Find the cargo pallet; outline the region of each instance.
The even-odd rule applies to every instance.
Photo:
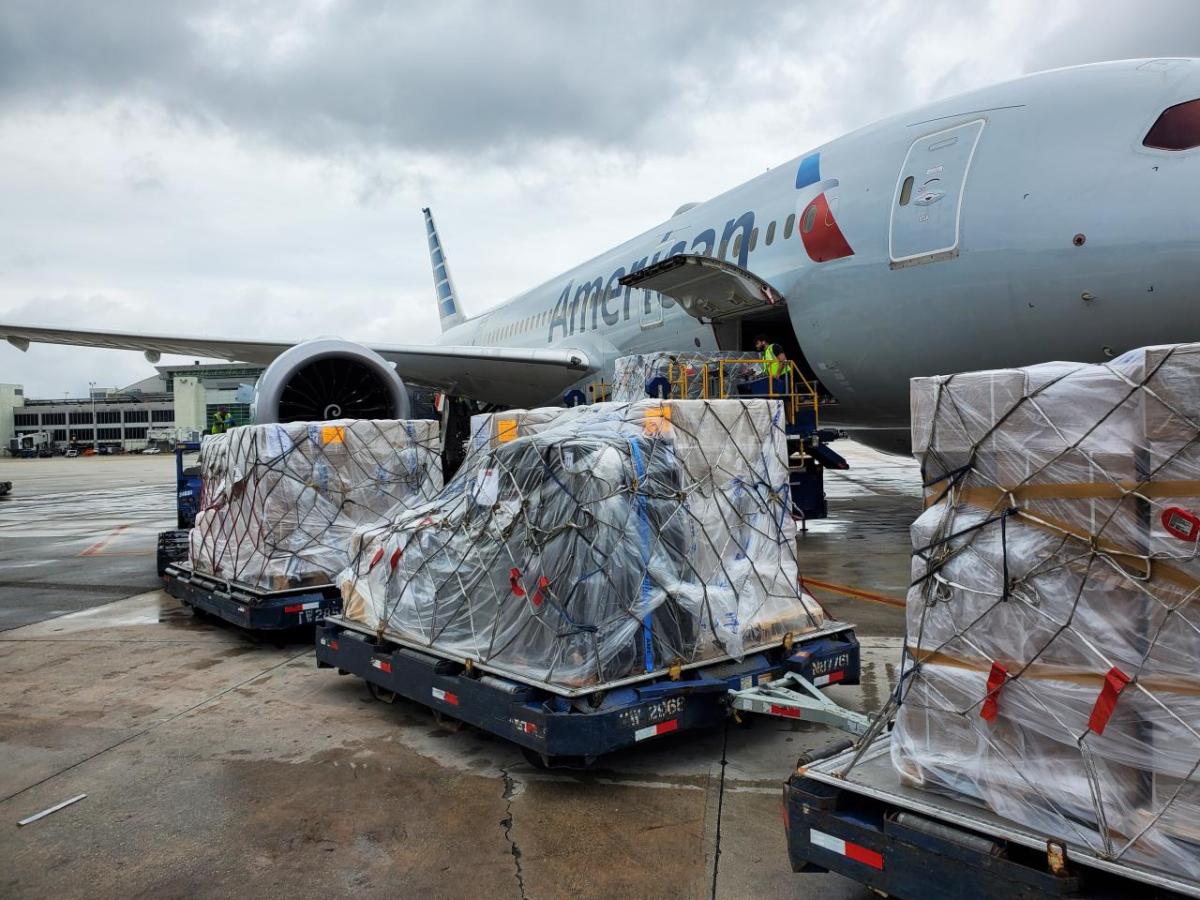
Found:
[[[301,586],[280,590],[270,590],[194,572],[184,564],[176,563],[167,566],[164,574],[165,590],[186,606],[251,631],[279,631],[313,625],[328,616],[342,612],[342,598],[336,585]]]
[[[372,696],[390,703],[399,696],[430,707],[435,713],[461,721],[516,743],[535,766],[588,765],[599,757],[658,736],[720,725],[738,709],[840,725],[859,734],[866,729],[866,718],[837,706],[820,694],[817,684],[859,683],[859,645],[852,628],[842,622],[749,654],[741,662],[727,659],[661,673],[646,680],[633,679],[572,691],[547,686],[489,667],[446,658],[392,636],[380,636],[347,619],[332,616],[316,627],[317,667],[336,669],[340,675],[353,675],[365,681]]]
[[[886,896],[924,900],[928,898],[1165,898],[1200,897],[1200,883],[1178,875],[1111,858],[1017,824],[983,808],[902,783],[890,760],[889,734],[868,743],[852,767],[856,751],[845,741],[803,758],[784,788],[785,822],[791,866],[795,872],[836,872]]]

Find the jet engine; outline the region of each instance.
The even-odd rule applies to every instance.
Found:
[[[335,338],[322,338],[297,344],[278,356],[259,377],[254,389],[250,418],[256,423],[331,420],[341,418],[372,419],[406,419],[410,417],[410,402],[406,387],[392,365],[375,352],[359,344]]]

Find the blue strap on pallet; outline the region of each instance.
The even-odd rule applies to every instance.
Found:
[[[646,469],[636,438],[628,438],[639,486],[636,492],[640,546],[643,568],[641,587],[641,603],[644,614],[642,622],[644,666],[646,672],[654,671],[652,610],[649,609],[651,590],[648,568],[650,557],[650,530],[647,499],[641,488],[641,483],[644,478]]]

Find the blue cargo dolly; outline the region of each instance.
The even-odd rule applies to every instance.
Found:
[[[242,628],[254,631],[278,631],[312,625],[342,611],[342,598],[336,585],[329,584],[293,587],[282,590],[269,590],[192,571],[186,564],[176,563],[167,566],[165,573],[165,590],[183,604],[197,611],[214,616]]]
[[[866,744],[852,767],[857,751],[847,740],[800,759],[797,769],[784,786],[784,816],[790,861],[794,872],[834,872],[861,883],[884,896],[903,898],[1127,898],[1163,898],[1200,897],[1200,883],[1183,876],[1103,856],[1062,839],[1026,828],[983,808],[903,783],[891,762],[888,733]]]
[[[316,627],[316,664],[363,679],[374,697],[390,701],[398,695],[518,744],[534,764],[549,765],[565,762],[589,764],[598,757],[657,736],[720,725],[737,709],[749,709],[747,698],[758,690],[774,690],[775,715],[826,722],[834,703],[797,701],[783,685],[811,682],[857,684],[859,680],[859,646],[851,626],[841,623],[748,654],[742,661],[725,659],[651,676],[651,680],[632,679],[574,691],[554,690],[481,665],[445,658],[392,637],[379,636],[342,617],[329,617]],[[857,714],[843,711],[859,731]]]

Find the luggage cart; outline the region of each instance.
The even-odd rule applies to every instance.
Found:
[[[826,700],[816,684],[859,683],[859,644],[850,625],[835,622],[818,631],[749,652],[742,661],[723,659],[671,670],[651,676],[572,691],[521,678],[492,667],[447,658],[390,634],[380,636],[341,616],[331,616],[316,627],[316,657],[318,666],[363,679],[373,697],[390,702],[400,696],[518,744],[536,766],[587,765],[603,755],[663,735],[719,725],[737,711],[757,712],[844,726],[857,733],[865,727],[865,719]]]
[[[784,787],[785,822],[791,866],[795,872],[835,872],[861,883],[884,896],[903,898],[1121,898],[1128,897],[1161,898],[1200,897],[1200,883],[1178,875],[1111,858],[1015,823],[981,807],[904,784],[890,761],[890,735],[882,734],[865,747],[856,764],[848,768],[857,751],[846,740],[803,758]]]
[[[184,563],[174,563],[166,567],[164,578],[166,592],[194,610],[214,616],[239,627],[254,631],[278,631],[316,624],[327,616],[342,612],[342,598],[336,585],[328,584],[292,587],[281,590],[270,590],[193,571]]]

